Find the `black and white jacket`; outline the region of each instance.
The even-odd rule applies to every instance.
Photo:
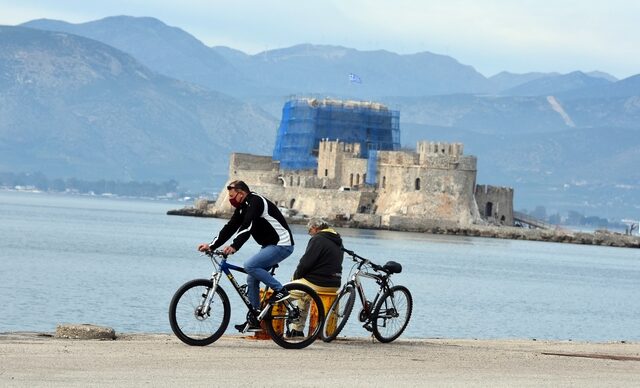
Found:
[[[246,197],[240,207],[236,208],[231,218],[228,222],[210,244],[210,249],[214,250],[221,246],[237,232],[231,246],[238,251],[250,236],[262,247],[270,245],[290,246],[294,245],[292,233],[284,217],[275,204],[263,197],[251,191]]]

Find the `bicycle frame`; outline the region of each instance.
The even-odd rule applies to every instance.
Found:
[[[247,273],[244,268],[227,262],[227,255],[221,255],[223,259],[219,261],[216,257],[216,253],[207,254],[214,265],[214,270],[212,273],[211,278],[213,285],[209,291],[205,299],[205,305],[208,306],[217,288],[223,273],[225,274],[238,294],[241,298],[251,315],[259,321],[261,321],[267,313],[269,306],[265,305],[265,308],[257,314],[255,312],[246,292],[243,291],[243,286],[240,286],[231,271],[241,272],[245,274]],[[271,268],[271,274],[275,275],[275,270],[278,266],[276,265]],[[265,291],[263,297],[265,299],[269,288],[265,285]]]
[[[351,255],[353,260],[357,262],[357,269],[345,286],[353,285],[366,315],[363,318],[362,314],[359,318],[361,322],[369,322],[371,319],[372,309],[376,304],[378,300],[392,285],[388,275],[383,275],[373,272],[368,272],[366,267],[370,266],[375,270],[380,267],[372,263],[367,259],[361,257],[351,252],[346,252]],[[360,278],[367,278],[375,280],[379,287],[375,297],[371,302],[367,300],[365,291]]]

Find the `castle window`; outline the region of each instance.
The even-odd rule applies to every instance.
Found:
[[[383,176],[382,179],[382,188],[385,188],[386,186],[386,176]]]
[[[366,182],[366,174],[367,173],[363,174],[362,179],[363,184],[367,183]]]
[[[327,177],[328,175],[328,169],[325,169],[324,172],[324,176]]]
[[[415,190],[420,190],[420,178],[416,178],[415,183]]]
[[[350,175],[350,186],[353,186],[353,179],[354,177],[352,172]]]
[[[293,176],[291,176],[289,182],[289,186],[292,187],[293,187]]]
[[[493,203],[491,202],[487,202],[485,206],[485,212],[484,216],[486,217],[490,217],[492,216],[493,208]]]
[[[360,173],[356,174],[356,185],[359,185],[360,183],[360,174],[358,174]]]
[[[297,178],[297,186],[300,186],[301,180],[299,175]]]

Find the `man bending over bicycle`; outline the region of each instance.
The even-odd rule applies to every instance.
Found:
[[[231,218],[211,243],[203,243],[198,246],[198,250],[202,252],[215,250],[221,246],[235,234],[233,242],[222,249],[225,254],[231,255],[238,251],[251,236],[262,247],[259,252],[245,261],[244,266],[247,273],[247,282],[248,296],[253,308],[258,311],[260,307],[259,285],[261,281],[274,291],[268,301],[271,304],[287,299],[289,295],[280,282],[271,275],[268,269],[277,264],[292,254],[294,247],[293,237],[289,227],[284,217],[275,205],[267,199],[251,191],[246,183],[240,180],[235,180],[227,186],[230,204],[236,209]],[[248,318],[247,322],[234,326],[241,332],[260,329],[259,323]]]

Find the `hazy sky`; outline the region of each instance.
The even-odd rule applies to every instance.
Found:
[[[504,70],[519,73],[534,71],[546,72],[603,71],[622,79],[640,73],[640,0],[557,0],[553,1],[515,0],[321,0],[237,0],[233,1],[201,0],[116,0],[102,1],[80,0],[0,0],[0,24],[14,25],[38,18],[58,19],[73,23],[79,23],[116,15],[149,16],[157,18],[169,25],[181,28],[210,46],[221,45],[238,49],[250,54],[305,43],[339,45],[362,50],[385,50],[405,54],[425,51],[452,56],[460,62],[472,66],[487,77]]]

